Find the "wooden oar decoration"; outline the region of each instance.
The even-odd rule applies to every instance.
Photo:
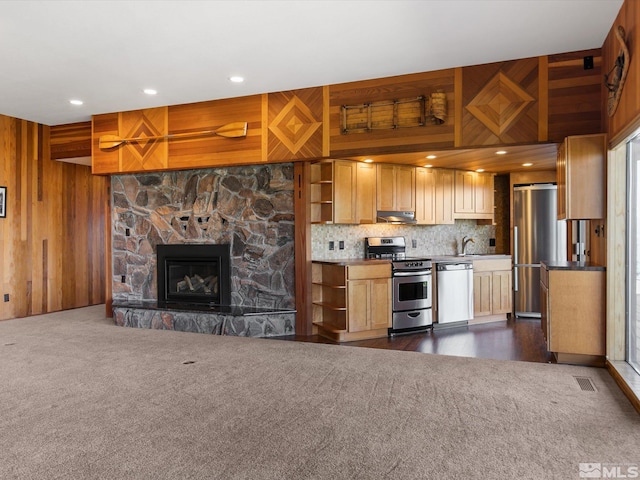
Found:
[[[129,138],[122,138],[116,135],[104,135],[99,138],[99,148],[103,150],[112,149],[127,143],[144,142],[155,140],[167,140],[179,138],[187,138],[210,135],[215,135],[230,138],[234,138],[245,137],[247,133],[247,122],[236,122],[224,125],[215,130],[170,134],[158,136],[153,136]]]

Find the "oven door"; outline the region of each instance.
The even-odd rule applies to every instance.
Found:
[[[393,273],[393,311],[405,311],[431,308],[432,304],[432,279],[431,270],[426,271],[415,272],[407,271],[398,271]]]

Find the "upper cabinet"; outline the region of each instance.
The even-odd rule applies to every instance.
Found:
[[[454,214],[455,218],[464,219],[484,219],[489,220],[493,219],[494,199],[494,178],[492,173],[484,173],[464,171],[455,171],[455,207]]]
[[[356,180],[356,202],[355,223],[362,224],[370,224],[375,223],[377,214],[376,209],[376,166],[370,163],[356,162],[357,167]]]
[[[558,220],[568,219],[574,220],[585,219],[601,219],[606,217],[605,186],[605,164],[607,148],[605,134],[568,136],[558,148],[557,169],[558,200],[557,205]]]
[[[436,174],[433,168],[416,167],[415,172],[416,180],[415,197],[416,201],[415,218],[418,224],[423,224],[427,225],[436,223],[435,208]]]
[[[393,165],[379,164],[377,167],[377,186],[376,190],[377,200],[377,210],[382,211],[415,211],[415,167],[400,165]]]

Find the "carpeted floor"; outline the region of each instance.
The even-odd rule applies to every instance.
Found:
[[[579,463],[640,464],[640,417],[604,369],[521,362],[473,359],[417,353],[337,346],[118,327],[105,317],[103,305],[0,323],[0,479],[421,479],[579,479]],[[583,391],[574,377],[589,377],[598,391]]]

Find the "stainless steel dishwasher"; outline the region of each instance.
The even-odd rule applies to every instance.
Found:
[[[442,263],[438,263],[436,268],[437,294],[437,321],[439,325],[446,324],[458,323],[462,324],[473,318],[473,265],[471,261],[462,262]]]

